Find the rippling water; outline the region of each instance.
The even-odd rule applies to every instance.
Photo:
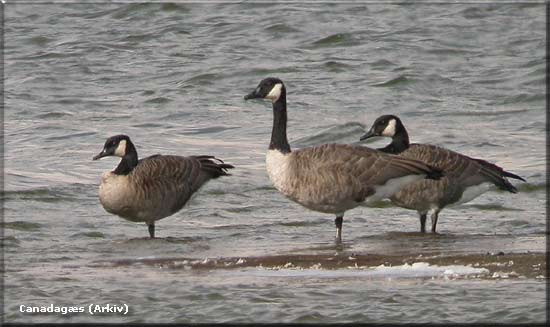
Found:
[[[544,322],[545,180],[545,24],[543,4],[384,5],[380,4],[57,4],[37,5],[10,3],[5,6],[5,148],[4,245],[6,269],[4,319],[9,322],[520,322]],[[282,197],[272,186],[265,173],[264,158],[271,127],[270,103],[242,99],[266,76],[278,76],[287,84],[289,107],[289,138],[294,148],[329,142],[354,143],[379,114],[395,113],[403,119],[414,142],[433,143],[494,162],[527,179],[516,194],[492,192],[457,208],[442,211],[438,235],[420,235],[417,213],[383,203],[374,208],[360,207],[346,213],[343,247],[333,246],[333,217],[306,210]],[[156,154],[213,154],[236,166],[232,176],[208,183],[182,212],[157,222],[157,239],[149,241],[145,225],[131,223],[106,213],[97,201],[98,176],[117,165],[112,158],[93,163],[90,158],[100,151],[106,137],[122,132],[131,136],[141,156]],[[19,307],[53,305],[128,304],[129,314],[24,314]],[[387,140],[376,140],[369,146],[381,147]]]

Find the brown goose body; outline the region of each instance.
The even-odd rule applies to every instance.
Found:
[[[391,197],[392,201],[400,206],[422,212],[426,212],[436,207],[441,209],[449,205],[455,205],[468,202],[488,190],[490,186],[494,185],[514,193],[518,191],[506,180],[499,169],[483,165],[477,160],[450,150],[433,145],[417,144],[411,144],[409,148],[400,153],[401,156],[422,161],[444,171],[444,177],[438,180],[424,180],[407,185]]]
[[[407,131],[399,118],[392,115],[386,115],[378,118],[366,135],[361,138],[362,140],[373,136],[385,136],[392,137],[392,143],[386,147],[379,149],[384,152],[397,154],[403,157],[421,161],[442,171],[444,176],[438,180],[422,180],[406,185],[391,197],[392,202],[399,206],[410,209],[417,210],[420,216],[421,224],[421,231],[425,232],[425,224],[426,216],[431,210],[432,232],[435,232],[439,212],[445,207],[465,203],[472,200],[495,186],[512,193],[517,193],[517,189],[505,177],[523,180],[523,178],[504,170],[500,167],[484,160],[473,158],[438,146],[425,144],[410,144]]]
[[[100,202],[106,211],[133,222],[145,222],[150,224],[157,220],[170,216],[181,209],[196,191],[209,180],[227,174],[211,157],[203,156],[194,157],[194,156],[187,157],[167,155],[157,155],[140,160],[137,166],[128,175],[118,175],[112,172],[107,172],[103,174],[99,190],[99,196]]]
[[[290,199],[312,210],[327,213],[340,214],[359,205],[365,201],[373,201],[388,197],[405,184],[422,179],[433,171],[428,166],[418,161],[387,154],[368,148],[357,146],[338,144],[327,144],[318,146],[301,149],[284,154],[275,150],[269,150],[266,161],[268,174],[274,185],[280,192]]]
[[[169,216],[180,210],[188,201],[195,192],[209,180],[228,175],[227,170],[234,167],[212,156],[191,156],[187,157],[170,155],[156,155],[145,158],[138,161],[136,149],[127,135],[116,135],[106,141],[103,151],[94,158],[94,160],[107,156],[118,156],[122,158],[115,170],[103,174],[99,188],[99,200],[106,211],[133,222],[145,222],[149,227],[150,237],[154,238],[155,221]]]

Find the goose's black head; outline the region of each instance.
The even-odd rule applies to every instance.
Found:
[[[393,137],[404,129],[403,125],[401,121],[397,116],[393,115],[384,115],[377,118],[368,132],[360,138],[361,141],[373,137],[378,136]]]
[[[277,101],[282,95],[286,95],[285,87],[283,83],[279,78],[270,77],[262,80],[256,88],[256,89],[244,97],[245,100],[259,98],[272,100],[273,103]]]
[[[132,149],[134,149],[129,137],[121,134],[122,135],[116,135],[108,138],[105,143],[102,151],[97,155],[93,157],[93,160],[97,160],[103,157],[110,156],[114,156],[123,157],[127,155]]]

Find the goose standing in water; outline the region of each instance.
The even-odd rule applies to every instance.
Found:
[[[170,155],[155,155],[139,160],[136,149],[128,136],[124,135],[118,135],[108,138],[102,151],[92,159],[96,160],[108,156],[117,156],[122,158],[115,170],[103,173],[99,191],[99,200],[106,211],[133,222],[145,222],[148,226],[150,238],[154,238],[155,230],[155,221],[169,216],[180,210],[194,193],[210,179],[228,175],[227,169],[235,168],[212,156],[192,156],[186,157]]]
[[[436,233],[436,227],[439,213],[444,207],[468,202],[487,191],[494,185],[501,189],[517,194],[517,190],[505,177],[526,181],[524,179],[510,172],[504,171],[501,167],[480,159],[472,158],[438,146],[423,144],[410,144],[408,134],[402,122],[396,115],[385,115],[377,118],[370,130],[359,139],[364,140],[376,136],[392,137],[392,142],[387,146],[378,150],[388,153],[397,154],[404,157],[419,160],[431,166],[441,169],[444,177],[438,180],[422,180],[407,185],[391,197],[392,202],[401,207],[417,210],[420,216],[421,232],[425,232],[425,225],[427,214],[431,211],[432,232]]]
[[[376,200],[390,196],[406,184],[426,178],[439,178],[440,172],[419,161],[388,154],[360,146],[337,144],[327,144],[291,151],[286,132],[287,120],[286,90],[282,80],[275,78],[266,78],[259,83],[255,90],[245,96],[245,100],[258,98],[271,100],[273,109],[273,124],[270,144],[266,157],[266,166],[268,174],[273,184],[283,195],[309,209],[320,212],[335,214],[336,241],[341,242],[343,218],[345,211],[354,208],[365,201]]]

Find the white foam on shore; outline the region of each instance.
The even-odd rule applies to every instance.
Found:
[[[243,275],[241,274],[252,275],[258,277],[299,277],[332,278],[355,278],[359,277],[382,278],[404,278],[455,277],[470,275],[481,275],[490,273],[487,269],[460,265],[453,265],[443,266],[431,265],[425,262],[418,262],[411,265],[407,264],[396,266],[387,266],[383,265],[372,267],[349,267],[346,269],[319,269],[315,267],[305,269],[284,267],[269,268],[259,267],[233,272],[236,274]]]

